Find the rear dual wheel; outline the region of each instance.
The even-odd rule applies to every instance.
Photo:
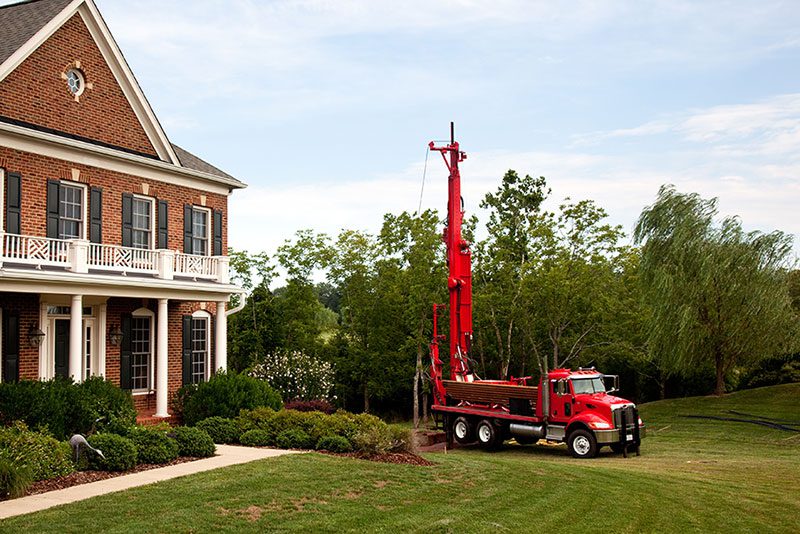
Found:
[[[465,417],[462,416],[455,419],[452,426],[454,437],[459,444],[468,444],[475,441],[475,428],[471,421]]]
[[[490,419],[484,419],[479,421],[476,427],[476,434],[478,442],[484,449],[491,450],[498,448],[503,442],[499,429],[498,430]]]

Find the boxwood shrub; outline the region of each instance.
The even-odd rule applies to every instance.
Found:
[[[183,426],[175,428],[170,434],[177,442],[180,456],[199,457],[209,457],[214,455],[216,448],[213,441],[208,433],[200,428]]]
[[[275,445],[275,441],[272,435],[265,430],[253,429],[245,432],[241,435],[240,440],[241,444],[250,447],[262,447]]]
[[[276,444],[279,448],[286,449],[312,449],[314,445],[313,439],[305,432],[299,429],[290,429],[279,433],[276,439]]]
[[[203,420],[197,423],[196,427],[208,433],[214,443],[229,444],[238,442],[241,432],[241,428],[237,420],[214,416]]]
[[[324,436],[320,438],[316,445],[316,449],[332,452],[343,453],[351,452],[353,448],[352,445],[345,437],[336,435],[332,435],[328,436]]]
[[[152,464],[160,464],[167,463],[177,458],[179,449],[177,441],[167,436],[165,431],[141,427],[137,427],[129,432],[129,437],[133,442],[137,449],[138,459],[139,463]]]
[[[269,407],[276,410],[281,408],[282,402],[279,394],[269,386],[266,382],[244,374],[219,372],[210,379],[198,385],[196,389],[188,389],[177,395],[182,398],[184,423],[191,426],[206,418],[217,416],[227,418],[237,417],[242,409],[252,409],[258,407]]]
[[[104,458],[96,454],[88,452],[87,456],[89,468],[94,470],[111,471],[126,471],[134,468],[138,462],[138,455],[137,448],[133,441],[125,437],[110,433],[101,433],[90,436],[87,441],[94,447],[102,451]]]
[[[67,442],[60,442],[45,432],[31,431],[23,422],[17,422],[14,426],[0,429],[0,456],[14,464],[19,469],[27,470],[34,481],[43,480],[66,475],[75,470],[71,457],[72,453],[71,448]]]

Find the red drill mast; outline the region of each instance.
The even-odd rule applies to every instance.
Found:
[[[429,149],[440,152],[449,171],[448,188],[448,206],[447,225],[444,230],[443,237],[447,250],[450,328],[450,380],[471,381],[472,377],[468,362],[473,337],[472,316],[471,252],[467,241],[463,239],[461,233],[464,214],[460,175],[458,164],[466,159],[467,155],[459,150],[459,145],[454,138],[454,126],[451,121],[451,139],[448,145],[437,147],[432,140],[429,144]],[[436,318],[438,305],[434,305],[434,337],[431,344],[432,358],[432,373],[435,385],[434,392],[439,402],[444,403],[445,392],[441,384],[442,363],[438,354],[438,334],[436,330]]]

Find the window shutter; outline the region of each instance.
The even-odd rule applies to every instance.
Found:
[[[130,315],[124,315],[121,319],[121,330],[123,334],[120,349],[120,389],[132,390],[132,371],[131,367],[132,359],[132,349],[131,345],[132,337],[132,319]]]
[[[4,311],[3,320],[3,328],[2,365],[2,376],[3,382],[17,382],[19,378],[19,317],[16,313]]]
[[[59,203],[60,185],[58,181],[54,180],[48,180],[47,185],[47,195],[46,206],[47,210],[46,231],[48,238],[57,239],[59,235]]]
[[[6,215],[6,232],[13,234],[21,234],[21,175],[18,173],[9,173],[7,176]]]
[[[158,227],[157,248],[164,249],[168,249],[168,203],[164,200],[158,200],[158,211],[157,215]]]
[[[90,241],[93,243],[102,243],[102,189],[98,188],[92,187],[90,193]]]
[[[129,247],[133,247],[132,230],[132,217],[133,195],[125,192],[122,196],[122,246]]]
[[[213,256],[220,256],[223,254],[222,249],[222,212],[216,209],[213,213]]]
[[[192,333],[192,315],[184,315],[182,319],[182,384],[186,385],[191,383],[191,370],[192,341],[191,337]]]
[[[192,206],[187,203],[184,207],[184,251],[187,255],[192,253],[192,231],[193,221],[192,219],[193,215]]]

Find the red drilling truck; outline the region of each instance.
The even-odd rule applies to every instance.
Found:
[[[444,364],[439,355],[439,343],[444,338],[438,334],[437,314],[445,305],[433,304],[433,338],[431,344],[431,373],[434,401],[432,412],[443,425],[447,436],[448,447],[454,440],[462,444],[478,442],[485,449],[495,449],[511,438],[521,444],[529,444],[544,440],[552,442],[565,442],[574,458],[590,458],[596,456],[601,447],[608,446],[615,452],[634,452],[638,455],[645,429],[634,403],[613,395],[618,389],[618,377],[601,373],[594,369],[555,369],[542,376],[537,387],[528,385],[529,377],[500,380],[480,380],[470,369],[469,362],[473,336],[472,321],[471,253],[469,244],[461,235],[464,214],[459,165],[466,157],[455,140],[452,122],[450,144],[438,146],[433,141],[429,143],[430,150],[440,152],[449,171],[447,225],[442,235],[447,249],[449,303],[449,380],[443,379]]]

